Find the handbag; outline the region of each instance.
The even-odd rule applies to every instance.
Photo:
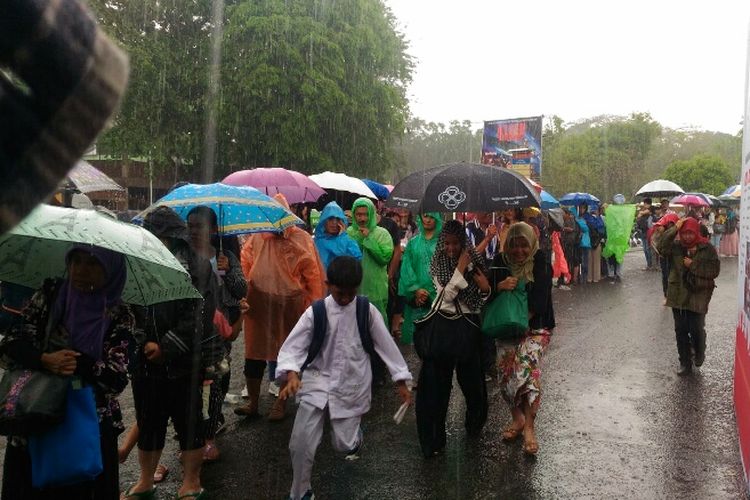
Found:
[[[431,359],[441,361],[448,361],[458,359],[464,359],[471,354],[474,340],[472,335],[477,326],[463,314],[458,302],[454,301],[457,313],[449,315],[440,311],[443,300],[443,289],[433,304],[429,313],[419,320],[415,320],[414,343],[415,350],[420,359]]]
[[[69,485],[93,480],[102,473],[103,467],[101,451],[100,432],[93,389],[89,386],[82,386],[77,378],[72,382],[68,381],[65,416],[63,422],[45,432],[29,436],[27,445],[31,464],[31,479],[33,488],[42,488]]]
[[[0,435],[24,436],[39,433],[63,421],[65,414],[66,387],[69,382],[69,377],[56,375],[42,370],[13,369],[5,371],[0,382]]]
[[[484,309],[481,331],[487,337],[501,339],[519,336],[528,330],[528,299],[524,280],[519,280],[514,290],[500,292]]]

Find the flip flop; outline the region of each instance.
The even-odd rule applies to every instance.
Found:
[[[191,498],[197,500],[201,500],[205,498],[205,489],[201,489],[201,491],[191,492],[181,495],[178,493],[175,494],[175,500],[180,500],[187,499]]]
[[[160,483],[164,481],[167,477],[169,473],[169,469],[166,465],[159,463],[156,468],[153,478],[154,483]]]
[[[135,486],[130,486],[125,492],[120,495],[120,500],[134,499],[147,500],[155,499],[156,488],[152,488],[151,490],[140,492],[135,493],[131,493],[131,489]]]

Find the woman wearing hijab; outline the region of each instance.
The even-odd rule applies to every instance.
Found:
[[[443,223],[440,214],[436,212],[431,212],[422,215],[416,219],[419,230],[418,235],[409,241],[404,251],[401,263],[398,287],[398,295],[405,297],[404,316],[400,341],[405,344],[411,344],[413,340],[414,326],[414,321],[420,319],[428,313],[437,293],[430,272],[430,263],[434,254]]]
[[[714,281],[720,271],[720,263],[717,252],[707,239],[701,235],[699,221],[689,217],[678,220],[675,225],[664,232],[659,242],[658,248],[661,255],[672,262],[668,282],[666,306],[673,308],[677,346],[680,368],[677,374],[683,376],[692,373],[693,363],[697,367],[702,366],[704,360],[706,336],[705,329],[705,318],[715,285]],[[691,359],[691,346],[695,357]]]
[[[529,328],[515,345],[505,350],[500,360],[501,383],[501,393],[510,406],[512,422],[502,433],[502,438],[509,441],[523,435],[524,440],[523,449],[527,454],[536,455],[539,447],[536,439],[534,422],[540,406],[541,384],[541,358],[555,326],[554,311],[552,301],[552,268],[539,248],[538,239],[532,227],[525,223],[521,222],[510,227],[503,252],[494,260],[492,268],[493,293],[501,294],[514,290],[519,282],[525,283],[529,312]]]
[[[446,445],[445,423],[452,385],[454,369],[466,402],[465,428],[470,436],[477,436],[485,423],[488,409],[486,385],[480,359],[481,341],[479,313],[491,291],[489,283],[484,273],[484,258],[478,255],[467,241],[466,233],[460,221],[452,220],[444,225],[439,237],[436,249],[430,264],[430,274],[438,294],[439,312],[449,317],[459,314],[464,317],[450,322],[451,330],[434,332],[433,339],[452,344],[452,354],[448,356],[434,357],[430,355],[423,357],[419,376],[416,403],[417,426],[422,452],[428,458],[441,453]]]
[[[726,218],[726,231],[721,238],[719,252],[721,255],[734,257],[738,256],[739,241],[738,234],[738,219],[734,210],[731,207],[727,209]]]
[[[25,438],[9,436],[5,456],[2,492],[3,500],[78,498],[115,499],[119,497],[119,482],[117,436],[124,430],[118,397],[128,383],[127,368],[135,325],[134,317],[121,298],[127,275],[125,260],[121,254],[94,246],[76,245],[66,255],[67,279],[57,281],[48,280],[32,298],[24,313],[25,323],[9,332],[0,346],[0,352],[9,359],[12,366],[36,370],[45,370],[58,375],[76,376],[93,388],[99,420],[103,472],[94,480],[64,487],[38,490],[32,488],[30,463]],[[48,342],[44,345],[45,331],[51,330]]]
[[[316,300],[323,297],[324,271],[311,236],[299,227],[291,227],[280,233],[257,233],[250,236],[243,245],[241,256],[242,267],[248,285],[247,300],[250,309],[244,316],[245,354],[245,374],[248,392],[248,403],[235,409],[236,414],[249,417],[257,417],[260,386],[267,362],[274,362],[282,345],[304,311]],[[277,398],[268,416],[269,420],[282,420],[285,415],[285,401]],[[273,197],[288,209],[287,201],[280,193]],[[274,380],[273,370],[269,368],[269,379]]]
[[[357,244],[347,233],[348,220],[342,209],[335,201],[331,201],[324,208],[314,232],[314,242],[324,268],[327,269],[330,262],[337,257],[342,256],[351,256],[361,261],[362,256],[362,252]]]

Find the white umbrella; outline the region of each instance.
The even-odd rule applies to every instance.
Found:
[[[309,176],[309,178],[325,190],[331,190],[347,192],[354,194],[359,195],[373,199],[377,199],[377,197],[367,185],[360,179],[343,174],[334,172],[327,171],[322,173]]]
[[[683,194],[684,190],[680,186],[673,182],[661,179],[657,179],[646,184],[640,188],[636,194],[636,196],[673,196]]]
[[[85,193],[103,191],[125,191],[125,189],[108,176],[84,160],[80,160],[72,170],[68,174],[68,179],[81,193]]]

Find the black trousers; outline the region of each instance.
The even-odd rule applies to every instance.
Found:
[[[131,382],[137,421],[139,428],[138,448],[145,451],[155,451],[164,449],[168,424],[171,417],[182,450],[194,450],[204,447],[204,435],[202,411],[202,378],[195,383],[190,375],[178,378],[134,377]]]
[[[691,345],[697,358],[703,358],[705,354],[706,341],[705,324],[705,314],[697,313],[689,310],[673,308],[673,313],[675,324],[675,330],[679,361],[682,366],[692,366],[691,353]]]
[[[480,433],[487,418],[488,409],[487,392],[481,361],[481,332],[476,328],[473,344],[470,354],[460,359],[455,358],[446,360],[423,359],[419,375],[416,402],[416,412],[418,433],[423,456],[428,457],[442,450],[446,444],[446,433],[445,424],[453,381],[454,368],[458,382],[466,402],[465,426],[469,435],[475,436]]]
[[[108,423],[100,423],[100,434],[103,471],[95,480],[68,486],[41,490],[32,488],[31,477],[31,464],[29,454],[26,448],[14,446],[7,443],[3,469],[2,494],[2,500],[118,500],[120,495],[119,486],[119,466],[117,446],[117,431]]]

